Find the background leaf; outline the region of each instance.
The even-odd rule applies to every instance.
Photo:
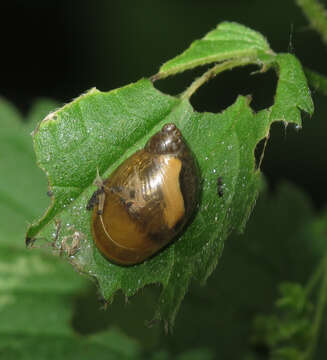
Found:
[[[0,210],[2,215],[0,218],[0,246],[16,245],[22,247],[22,241],[27,224],[40,215],[50,201],[46,195],[47,187],[47,183],[43,173],[35,163],[35,157],[29,132],[31,125],[24,124],[21,116],[14,107],[4,99],[0,99],[0,201]],[[39,121],[56,104],[52,100],[45,103],[41,101],[35,106],[42,106],[44,110],[39,113],[34,113],[33,117]],[[19,174],[16,172],[19,168]]]

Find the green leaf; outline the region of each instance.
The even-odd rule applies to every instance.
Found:
[[[13,105],[3,99],[0,99],[0,171],[1,175],[0,180],[0,211],[2,215],[0,218],[0,246],[4,244],[14,244],[22,246],[27,223],[39,216],[50,201],[46,195],[47,187],[47,182],[42,172],[35,163],[35,157],[32,145],[32,140],[30,134],[30,123],[23,122],[22,118]],[[56,105],[53,101],[45,100],[37,103],[33,108],[28,117],[34,119],[34,126],[43,118],[46,113]]]
[[[20,128],[22,119],[21,115],[13,104],[12,104],[4,98],[0,97],[0,124],[2,132],[9,130],[9,131],[15,129]]]
[[[80,250],[69,259],[82,272],[96,278],[105,299],[110,300],[116,291],[121,289],[128,297],[147,284],[162,283],[162,290],[156,317],[165,319],[167,327],[172,326],[178,309],[193,277],[204,282],[217,265],[226,237],[234,230],[242,231],[254,205],[260,186],[260,170],[255,167],[254,151],[259,141],[268,136],[271,123],[279,120],[300,124],[300,109],[311,113],[313,109],[311,97],[298,61],[291,55],[282,55],[267,58],[266,66],[275,67],[280,75],[274,106],[255,114],[249,106],[250,98],[240,96],[233,105],[220,114],[198,113],[193,110],[187,97],[177,98],[166,95],[155,89],[149,80],[143,79],[134,84],[105,93],[93,89],[62,108],[48,115],[34,132],[34,143],[38,164],[46,172],[53,195],[51,205],[45,215],[28,229],[27,237],[46,239],[60,249],[62,241],[77,235],[80,241]],[[202,183],[202,197],[195,219],[182,236],[164,251],[142,264],[131,267],[123,267],[109,263],[94,246],[90,232],[90,213],[86,211],[86,204],[96,188],[93,184],[98,169],[102,177],[106,177],[129,156],[144,146],[148,138],[168,122],[173,122],[177,125],[196,156],[201,171]],[[232,50],[238,35],[240,41],[255,49],[268,50],[264,37],[251,30],[240,32],[241,27],[227,35],[212,33],[206,36],[211,40],[230,37]],[[217,179],[219,175],[223,180],[223,198],[217,195]],[[223,22],[222,28],[230,26]],[[235,29],[236,24],[229,24]]]
[[[281,297],[276,301],[276,308],[273,315],[258,315],[255,319],[255,323],[256,333],[253,339],[255,343],[266,344],[273,353],[282,349],[291,348],[296,348],[304,353],[312,337],[311,329],[312,323],[312,311],[313,307],[306,296],[305,290],[300,284],[282,283],[280,286]],[[296,297],[300,295],[300,300]]]
[[[155,78],[162,78],[194,68],[198,66],[238,58],[248,58],[255,59],[262,54],[273,54],[266,39],[259,33],[249,28],[237,23],[229,22],[222,22],[212,31],[205,35],[203,39],[194,41],[189,48],[180,55],[163,64]]]
[[[278,54],[274,59],[273,65],[277,68],[277,73],[279,78],[275,98],[274,104],[272,108],[270,116],[276,120],[284,121],[286,124],[290,121],[301,127],[301,118],[300,109],[312,115],[314,109],[312,100],[304,73],[300,63],[292,54]]]
[[[0,339],[0,349],[3,359],[28,360],[42,360],[46,359],[53,360],[61,359],[78,360],[88,360],[91,358],[102,360],[110,359],[115,360],[134,360],[143,359],[138,345],[134,341],[114,328],[99,335],[86,337],[79,337],[75,334],[65,335],[48,335],[40,333],[36,336],[28,336],[25,334],[2,335]]]
[[[281,298],[276,301],[276,306],[281,309],[289,310],[293,310],[297,313],[301,313],[303,311],[305,304],[307,300],[307,295],[302,285],[297,283],[291,283],[285,282],[280,284],[280,288]]]
[[[44,334],[71,334],[69,322],[71,317],[71,308],[67,305],[72,294],[81,289],[85,284],[85,280],[76,273],[71,271],[69,264],[65,263],[60,259],[37,251],[30,252],[25,249],[20,250],[2,246],[1,251],[0,265],[1,269],[0,282],[0,314],[1,318],[0,329],[1,334],[23,333],[27,335]]]

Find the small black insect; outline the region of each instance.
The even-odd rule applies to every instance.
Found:
[[[224,195],[223,188],[223,183],[222,176],[219,176],[217,179],[217,192],[219,197],[222,197]]]

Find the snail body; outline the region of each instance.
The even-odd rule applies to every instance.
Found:
[[[93,207],[91,226],[92,235],[96,246],[105,257],[116,264],[125,265],[134,265],[142,262],[159,251],[174,239],[186,224],[194,212],[197,202],[199,181],[197,166],[193,155],[183,139],[180,130],[173,124],[165,124],[163,128],[149,139],[144,148],[135,153],[127,159],[105,180],[99,184],[99,188],[91,198],[87,208]]]

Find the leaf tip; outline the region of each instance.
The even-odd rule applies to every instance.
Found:
[[[41,125],[47,122],[55,121],[57,118],[57,114],[58,110],[56,110],[54,111],[49,113],[43,120],[39,122],[35,129],[31,132],[31,136],[33,137],[37,134],[39,130]]]

